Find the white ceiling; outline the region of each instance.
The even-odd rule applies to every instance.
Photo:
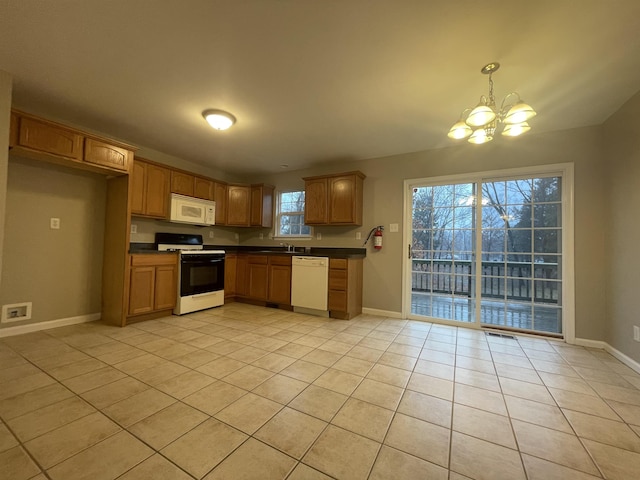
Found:
[[[478,71],[486,63],[497,60],[503,66],[494,76],[497,100],[515,90],[538,111],[530,133],[601,124],[640,88],[640,0],[517,0],[488,2],[469,0],[0,0],[0,67],[14,76],[14,106],[90,128],[130,142],[236,174],[280,171],[281,163],[297,170],[323,161],[363,159],[443,147],[454,144],[445,135],[462,110],[473,105],[488,91],[487,78]],[[237,125],[225,132],[212,131],[200,114],[209,107],[227,110],[237,116]],[[466,144],[461,148],[483,148]]]

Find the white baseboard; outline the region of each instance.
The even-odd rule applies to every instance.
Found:
[[[609,353],[624,364],[640,374],[640,363],[631,358],[610,345],[607,342],[587,339],[575,338],[575,344],[581,346],[586,346],[584,347],[603,349]]]
[[[362,311],[363,314],[382,316],[391,318],[395,318],[402,319],[402,315],[401,312],[390,311],[370,308],[363,308]]]
[[[629,357],[625,354],[616,349],[608,344],[605,345],[605,350],[626,365],[640,374],[640,363]]]
[[[602,341],[587,339],[579,338],[575,338],[573,344],[590,348],[602,349],[606,350],[608,345],[606,342]]]
[[[65,318],[42,322],[3,328],[0,329],[0,338],[39,331],[58,327],[84,323],[95,321],[101,319],[101,313],[90,314]]]

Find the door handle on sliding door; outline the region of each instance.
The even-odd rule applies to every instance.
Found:
[[[412,251],[411,244],[409,244],[408,247],[408,258],[411,259],[412,257]]]

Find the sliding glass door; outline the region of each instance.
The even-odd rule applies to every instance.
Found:
[[[411,313],[418,315],[465,322],[475,322],[475,269],[473,261],[476,240],[474,207],[476,195],[476,183],[461,183],[460,184],[426,185],[414,187],[412,191],[413,195],[412,231],[411,248],[412,265],[411,282],[412,286]]]
[[[407,233],[409,253],[406,268],[410,295],[406,293],[406,312],[410,317],[469,323],[477,325],[535,332],[559,336],[563,335],[563,277],[565,213],[570,206],[563,200],[570,197],[562,190],[567,183],[566,172],[551,172],[508,176],[489,174],[467,179],[456,177],[444,183],[442,179],[425,179],[407,182],[408,217],[407,222],[411,227]]]

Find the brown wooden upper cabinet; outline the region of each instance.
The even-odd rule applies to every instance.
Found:
[[[9,144],[9,148],[16,146],[18,142],[18,121],[19,123],[18,115],[13,111],[11,111],[10,120],[10,131]]]
[[[214,182],[214,201],[216,202],[215,209],[215,219],[216,225],[227,225],[227,217],[228,189],[228,184],[219,182]]]
[[[362,225],[363,195],[363,180],[367,177],[361,172],[356,171],[337,174],[302,178],[305,182],[305,224],[310,225]]]
[[[55,125],[47,121],[22,116],[19,120],[19,127],[17,141],[17,146],[24,147],[78,161],[82,161],[83,149],[83,138],[81,134],[72,130]]]
[[[201,177],[196,176],[194,179],[194,197],[199,198],[206,200],[214,200],[214,183],[212,180]]]
[[[90,134],[53,122],[15,110],[11,111],[11,121],[10,146],[13,151],[25,153],[28,157],[68,166],[107,173],[115,171],[126,173],[130,171],[133,161],[133,155],[134,147]]]
[[[171,170],[171,193],[175,193],[193,197],[194,195],[194,190],[195,176],[175,170]]]
[[[273,197],[274,187],[269,185],[261,184],[248,185],[242,184],[226,184],[227,193],[226,216],[226,225],[231,226],[247,227],[251,226],[258,227],[271,227],[273,223]],[[215,209],[218,210],[217,204]]]
[[[157,218],[168,218],[170,178],[171,173],[169,169],[162,167],[158,165],[137,159],[135,159],[131,175],[131,211],[132,215],[145,216]]]
[[[310,225],[322,225],[328,223],[328,192],[327,188],[328,182],[328,177],[305,179],[305,224]]]
[[[85,138],[83,160],[86,162],[119,170],[128,171],[133,160],[133,156],[129,150],[115,146],[105,142],[91,138]]]
[[[227,216],[227,226],[250,226],[251,202],[251,187],[248,185],[228,184],[228,191]]]
[[[263,227],[271,227],[273,223],[273,201],[274,187],[270,185],[260,184],[255,184],[251,186],[251,201],[250,224],[252,226]]]
[[[169,193],[176,193],[206,200],[212,200],[216,202],[216,225],[227,225],[227,183],[219,182],[210,178],[202,177],[170,168],[164,168],[152,162],[142,161],[146,166],[144,171],[148,178],[149,184],[148,188],[149,192],[157,192],[160,196],[160,182],[163,186],[161,198],[165,199],[166,205],[160,205],[158,196],[153,197],[155,201],[150,203],[145,212],[143,203],[144,191],[142,176],[143,168],[139,165],[134,166],[134,189],[131,211],[133,215],[139,215],[164,218],[168,216],[169,200]],[[157,171],[157,168],[163,168],[162,180]],[[156,167],[150,171],[150,164]],[[166,213],[160,214],[160,207]],[[165,190],[165,182],[164,173],[167,177]],[[147,196],[147,202],[152,200]],[[136,158],[136,164],[140,162]],[[241,226],[249,226],[247,223]]]

